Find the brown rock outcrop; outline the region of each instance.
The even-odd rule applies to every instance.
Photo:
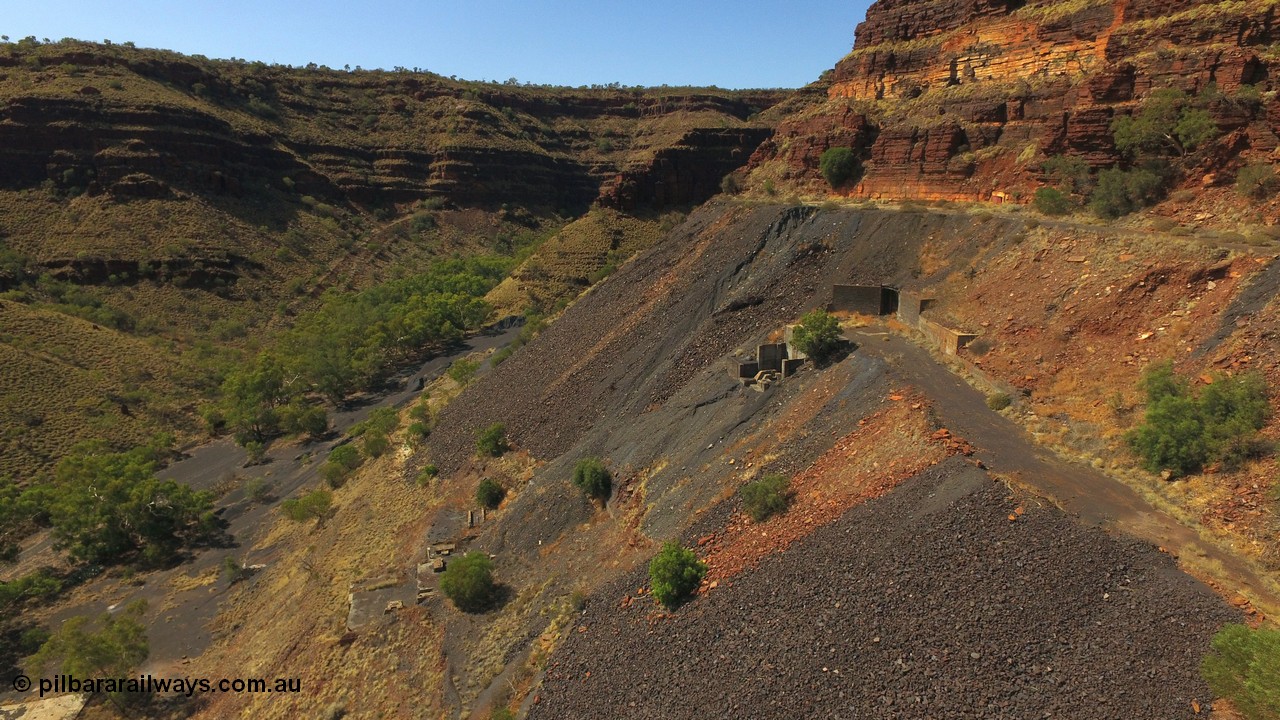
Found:
[[[1154,89],[1172,86],[1193,94],[1215,91],[1226,97],[1207,104],[1226,141],[1241,129],[1247,143],[1230,140],[1233,148],[1267,153],[1278,145],[1275,101],[1264,94],[1272,88],[1273,62],[1258,50],[1277,37],[1274,7],[1188,0],[1099,0],[1071,3],[1006,0],[879,0],[868,9],[866,21],[858,26],[856,46],[830,73],[825,104],[780,121],[776,134],[752,159],[752,169],[771,166],[763,175],[818,189],[824,186],[817,171],[819,157],[828,147],[851,146],[865,163],[860,181],[840,191],[869,198],[981,200],[1010,197],[1028,199],[1042,180],[1040,166],[1047,155],[1080,155],[1095,169],[1122,161],[1110,137],[1114,117],[1129,113]],[[1229,96],[1249,84],[1264,92],[1261,111]],[[1213,153],[1225,163],[1240,162],[1225,153]]]
[[[622,208],[699,202],[717,191],[721,176],[743,164],[770,130],[748,119],[787,97],[784,91],[731,92],[714,89],[552,88],[456,81],[424,72],[350,72],[189,58],[169,53],[71,41],[42,45],[25,42],[0,45],[0,189],[21,189],[40,185],[108,194],[118,200],[188,194],[250,194],[273,188],[340,206],[385,207],[438,196],[460,206],[524,206],[578,212],[597,200]]]

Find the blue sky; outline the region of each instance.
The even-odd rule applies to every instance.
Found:
[[[621,83],[628,85],[718,85],[722,87],[797,87],[815,79],[852,48],[855,25],[863,19],[869,0],[793,0],[786,2],[667,0],[632,2],[573,0],[394,0],[362,3],[331,0],[190,0],[186,2],[151,0],[4,0],[0,32],[11,37],[103,39],[220,58],[235,57],[296,65],[314,62],[335,67],[417,67],[466,79],[517,80],[566,85]]]

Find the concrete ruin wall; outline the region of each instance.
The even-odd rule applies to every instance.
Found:
[[[923,333],[948,355],[955,355],[964,347],[978,337],[976,334],[962,332],[949,328],[931,320],[921,318],[917,324],[918,329]]]
[[[756,359],[758,366],[758,371],[781,371],[782,367],[782,361],[787,358],[787,345],[784,343],[772,343],[758,346],[757,351]]]
[[[898,291],[894,288],[880,286],[835,284],[832,288],[831,310],[849,312],[878,316],[894,312],[898,305]]]
[[[922,312],[935,302],[933,298],[926,297],[917,292],[905,291],[900,291],[897,312],[898,319],[906,324],[914,326],[920,321]]]

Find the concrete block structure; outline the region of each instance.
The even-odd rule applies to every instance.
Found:
[[[791,357],[792,352],[787,342],[768,343],[757,346],[755,361],[741,361],[736,364],[736,378],[745,385],[758,387],[762,385],[766,387],[776,379],[785,378],[795,374],[806,360],[803,356],[797,353],[801,357]]]
[[[900,321],[907,325],[918,329],[947,354],[954,355],[979,336],[953,329],[923,315],[935,303],[935,299],[917,291],[905,291],[886,286],[835,284],[832,288],[831,310],[873,315],[895,314]]]
[[[917,292],[902,290],[899,294],[899,302],[897,312],[898,319],[904,323],[913,326],[918,323],[921,318],[921,313],[928,309],[935,301],[933,298],[924,296]]]
[[[896,288],[877,285],[865,285],[835,284],[832,289],[831,311],[848,312],[877,316],[895,313],[898,307],[899,293]]]
[[[782,367],[782,361],[787,358],[787,345],[784,343],[772,343],[761,345],[757,347],[757,352],[756,359],[758,366],[758,371],[781,371]]]
[[[805,360],[800,358],[790,358],[782,361],[781,366],[781,376],[783,379],[790,377],[799,371],[800,367],[804,364]]]
[[[963,348],[979,336],[975,334],[958,331],[927,319],[921,319],[917,325],[918,329],[933,341],[945,354],[955,355]]]

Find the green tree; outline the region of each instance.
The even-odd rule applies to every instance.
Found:
[[[25,602],[51,597],[61,591],[63,586],[61,581],[55,577],[45,568],[19,577],[9,582],[0,581],[0,621],[10,618]]]
[[[821,309],[814,309],[802,317],[800,323],[793,331],[792,342],[796,349],[812,358],[819,364],[827,362],[839,349],[841,342],[840,326],[835,317]]]
[[[859,163],[852,149],[848,147],[834,147],[827,150],[820,156],[819,167],[821,174],[832,188],[837,188],[845,184],[855,177],[859,170]]]
[[[608,470],[598,458],[583,458],[576,464],[573,477],[573,483],[588,497],[596,500],[605,501],[610,496],[612,488],[612,477]]]
[[[57,632],[53,633],[24,666],[29,673],[36,676],[63,673],[82,678],[128,678],[145,661],[149,653],[149,645],[142,619],[146,610],[146,601],[138,600],[116,614],[106,613],[98,619],[99,631],[90,631],[88,617],[74,617],[64,622]],[[117,692],[108,696],[120,708],[145,697],[142,693]]]
[[[12,562],[18,558],[21,540],[34,527],[36,519],[44,514],[43,505],[43,494],[38,490],[23,490],[10,477],[0,476],[0,563]]]
[[[1162,196],[1167,180],[1155,171],[1147,168],[1136,168],[1126,171],[1117,167],[1104,170],[1099,174],[1097,186],[1090,198],[1089,208],[1099,217],[1110,219],[1117,218],[1154,203]]]
[[[56,465],[48,511],[56,546],[67,549],[72,558],[93,563],[110,564],[140,552],[144,564],[157,565],[172,561],[179,550],[216,538],[223,525],[213,512],[213,496],[207,492],[198,492],[183,483],[155,478],[157,446],[137,448],[124,453],[111,453],[103,441],[91,441],[77,446]]]
[[[1152,93],[1134,115],[1117,117],[1112,123],[1111,128],[1117,149],[1132,158],[1148,155],[1157,155],[1171,151],[1183,156],[1216,137],[1221,132],[1208,113],[1203,109],[1192,107],[1186,94],[1179,89],[1165,88]]]
[[[279,359],[265,353],[258,356],[252,366],[232,371],[223,382],[222,389],[223,403],[223,418],[235,433],[237,442],[262,441],[278,433],[280,429],[279,406],[287,400],[284,365]]]
[[[1049,182],[1060,191],[1073,194],[1084,194],[1089,188],[1091,182],[1090,175],[1090,166],[1082,157],[1070,155],[1051,156],[1043,163],[1043,169]]]
[[[1174,477],[1198,471],[1211,462],[1238,463],[1257,450],[1256,434],[1269,417],[1270,408],[1265,382],[1259,375],[1247,374],[1235,377],[1216,376],[1211,384],[1197,394],[1191,388],[1188,382],[1174,373],[1171,361],[1155,364],[1140,380],[1147,402],[1144,423],[1129,433],[1127,439],[1134,451],[1143,458],[1145,467],[1152,472],[1170,471]]]
[[[505,438],[505,426],[499,422],[478,431],[476,445],[478,453],[483,456],[499,457],[505,453],[509,448]]]
[[[495,509],[499,506],[505,497],[506,492],[502,485],[491,478],[484,478],[478,485],[476,493],[476,501],[482,506],[490,510]]]
[[[1215,694],[1230,699],[1248,720],[1280,720],[1280,630],[1262,628],[1254,630],[1239,624],[1229,624],[1217,633],[1211,642],[1212,650],[1203,660],[1201,670],[1203,677]]]
[[[1061,191],[1050,187],[1041,187],[1036,190],[1033,201],[1034,208],[1039,212],[1046,215],[1057,216],[1067,214],[1071,208],[1071,202]]]
[[[460,558],[449,562],[440,580],[441,592],[452,601],[457,608],[465,612],[482,612],[491,606],[495,597],[496,588],[492,574],[492,562],[486,554],[473,550]]]
[[[740,491],[747,513],[757,522],[761,522],[773,515],[784,512],[790,504],[789,481],[785,476],[778,474],[768,474],[743,486]]]
[[[324,408],[318,405],[308,403],[296,398],[279,409],[279,420],[281,428],[288,433],[302,434],[314,439],[321,437],[329,431],[329,420],[328,415]]]
[[[696,591],[707,571],[707,565],[698,559],[692,550],[684,547],[674,540],[669,540],[664,545],[661,551],[650,561],[649,570],[653,597],[668,609],[674,609],[689,599]]]

